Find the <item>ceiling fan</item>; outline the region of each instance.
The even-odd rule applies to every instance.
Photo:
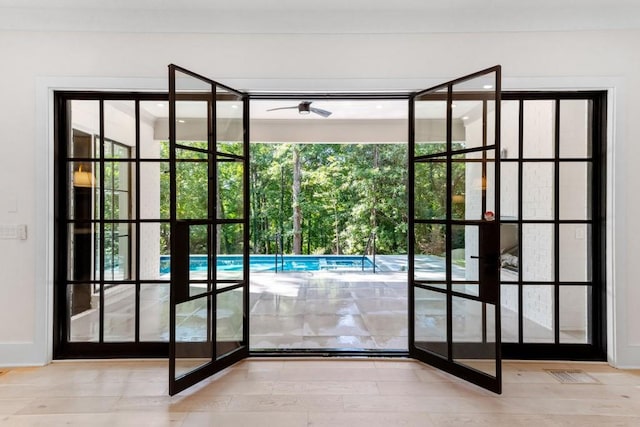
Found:
[[[275,108],[266,110],[267,111],[271,111],[289,109],[298,109],[299,114],[309,114],[312,112],[326,118],[332,114],[332,112],[325,110],[313,107],[311,107],[312,101],[302,101],[296,106]]]

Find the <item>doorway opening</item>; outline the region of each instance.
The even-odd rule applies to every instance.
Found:
[[[315,99],[311,96],[306,98],[256,100],[251,102],[251,258],[258,260],[251,270],[250,347],[252,351],[299,353],[315,351],[340,353],[357,352],[407,352],[407,202],[406,193],[407,171],[407,104],[405,100],[383,99]],[[310,115],[298,110],[298,106],[311,106]]]

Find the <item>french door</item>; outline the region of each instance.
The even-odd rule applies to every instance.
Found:
[[[170,301],[170,345],[169,392],[173,395],[247,356],[249,352],[248,300],[249,296],[248,225],[248,95],[174,65],[169,65],[169,134],[171,286]]]
[[[500,242],[499,171],[500,143],[500,101],[501,68],[497,66],[440,85],[412,95],[410,100],[409,177],[409,353],[415,358],[497,393],[501,393],[501,355],[499,251]]]

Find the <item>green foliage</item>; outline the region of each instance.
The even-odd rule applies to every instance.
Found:
[[[301,163],[301,193],[298,201],[302,214],[302,252],[306,254],[363,254],[370,233],[375,232],[377,254],[401,254],[407,252],[407,159],[406,144],[299,144]],[[253,143],[250,147],[249,191],[250,195],[250,249],[252,253],[276,253],[280,239],[285,253],[291,253],[293,240],[292,202],[293,144]],[[177,217],[184,219],[207,218],[209,214],[208,197],[211,191],[219,193],[216,208],[218,218],[237,219],[242,218],[243,171],[241,162],[234,161],[234,157],[220,156],[217,163],[218,180],[208,180],[208,154],[180,151],[177,155]],[[447,171],[446,162],[426,162],[417,164],[415,175],[415,195],[416,217],[423,219],[442,218],[446,213]],[[444,232],[437,227],[425,225],[416,228],[417,253],[441,254],[445,251]],[[219,227],[217,244],[218,253],[241,253],[242,229],[236,225]],[[168,163],[163,163],[161,177],[161,217],[169,218],[169,176]],[[465,163],[452,163],[453,194],[465,194]],[[194,229],[191,236],[191,253],[207,253],[206,226],[199,230]],[[228,143],[217,148],[231,154],[242,155],[242,146],[238,143]],[[161,234],[162,252],[169,253],[169,228],[163,226]],[[454,248],[464,247],[464,233],[454,233]],[[464,218],[464,204],[453,204],[454,217]],[[162,158],[168,158],[168,143],[162,145]],[[435,145],[421,148],[428,151],[442,148]],[[205,148],[205,143],[192,143],[193,147]]]

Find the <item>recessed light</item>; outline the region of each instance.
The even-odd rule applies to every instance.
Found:
[[[377,105],[376,106],[377,109],[382,109],[383,107],[383,106],[379,104]]]
[[[452,109],[457,107],[457,105],[455,104],[451,104],[451,107]]]
[[[463,115],[462,120],[467,120],[470,118],[468,116],[464,116]]]
[[[185,123],[185,120],[181,119],[179,119],[178,122],[181,123]]]
[[[231,108],[236,109],[240,108],[238,106],[238,105],[233,104],[232,106],[231,104]]]
[[[492,89],[493,87],[493,85],[489,84],[485,84],[484,86],[483,84],[483,89]]]
[[[165,107],[165,104],[161,103],[158,103],[157,106],[160,107]]]

